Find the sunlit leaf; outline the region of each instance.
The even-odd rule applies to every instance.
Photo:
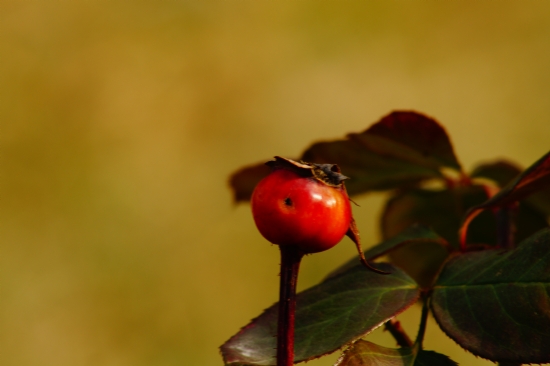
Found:
[[[431,351],[420,350],[418,347],[393,349],[380,346],[364,340],[359,340],[347,349],[335,365],[336,366],[377,366],[381,365],[388,366],[456,366],[459,365],[447,356]]]
[[[537,363],[550,362],[550,229],[544,229],[521,243],[516,249],[507,251],[496,249],[467,253],[454,257],[447,262],[437,280],[433,292],[431,306],[435,317],[440,326],[447,334],[464,348],[477,355],[491,360],[524,363]]]
[[[414,353],[412,348],[405,348],[395,349],[383,347],[364,340],[358,340],[345,351],[342,356],[334,366],[374,366],[378,365],[393,366],[413,366],[415,357]]]
[[[377,264],[378,269],[393,272],[389,275],[380,275],[361,267],[355,267],[303,292],[298,294],[297,303],[295,338],[295,362],[312,359],[334,351],[368,333],[416,302],[419,296],[419,289],[415,282],[402,271],[387,264]],[[226,365],[275,365],[275,357],[277,318],[278,309],[276,303],[246,326],[220,348]]]

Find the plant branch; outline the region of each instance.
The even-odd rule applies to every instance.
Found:
[[[425,294],[423,297],[423,306],[421,315],[421,319],[417,336],[415,341],[415,345],[420,349],[422,349],[422,343],[424,338],[427,322],[429,311],[428,303],[429,299]]]
[[[400,322],[392,319],[384,324],[385,330],[389,331],[392,336],[393,336],[397,343],[401,347],[409,347],[409,348],[413,346],[413,342],[401,326]]]
[[[516,203],[506,207],[496,209],[494,212],[496,221],[497,231],[497,246],[508,249],[513,249],[515,245],[516,221],[519,206],[517,202]]]
[[[468,212],[465,219],[464,219],[459,231],[460,250],[464,253],[467,249],[467,236],[468,228],[472,220],[477,216],[484,210],[480,209],[476,209]]]
[[[277,366],[289,366],[293,365],[294,353],[294,334],[295,320],[296,298],[296,288],[299,269],[300,264],[303,254],[296,246],[288,245],[280,245],[281,259],[280,285],[277,342]]]

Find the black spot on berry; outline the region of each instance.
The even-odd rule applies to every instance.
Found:
[[[293,204],[293,203],[290,197],[286,197],[288,198],[285,198],[284,202],[286,206],[292,206]]]

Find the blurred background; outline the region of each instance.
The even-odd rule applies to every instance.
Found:
[[[268,244],[255,230],[248,205],[234,205],[227,184],[228,176],[241,166],[278,156],[296,157],[313,141],[343,137],[346,132],[361,131],[394,109],[413,109],[434,117],[445,126],[465,167],[470,170],[476,163],[506,156],[526,167],[549,150],[550,127],[550,1],[233,0],[217,1],[179,0],[139,1],[105,0],[81,1],[1,0],[0,5],[0,363],[6,366],[145,365],[223,365],[217,347],[277,299],[279,257],[277,248]],[[342,262],[356,254],[352,242],[346,239],[335,249],[304,259],[299,288],[311,287]],[[377,220],[385,194],[372,194],[355,198],[361,207],[354,208],[365,246],[376,244],[378,237]],[[491,365],[456,346],[430,320],[425,348],[445,353],[464,365]],[[410,335],[415,336],[419,311],[416,307],[399,317]],[[379,329],[366,339],[391,347],[396,343]],[[337,352],[307,365],[330,366],[338,356]]]

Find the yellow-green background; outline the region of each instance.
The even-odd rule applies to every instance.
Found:
[[[351,131],[361,131],[393,109],[412,109],[427,113],[445,125],[464,165],[469,169],[478,161],[507,156],[525,166],[539,158],[550,147],[550,1],[236,0],[214,1],[184,0],[125,1],[121,0],[0,0],[0,364],[5,366],[148,365],[222,365],[217,347],[277,298],[278,251],[255,232],[248,205],[233,206],[226,182],[229,174],[241,166],[279,155],[295,157],[313,140],[338,138]],[[331,251],[305,258],[299,288],[310,287],[341,262],[355,254],[352,243],[347,239]],[[376,243],[378,236],[376,223],[384,195],[360,196],[355,212],[366,246]],[[460,350],[430,322],[425,347],[447,353],[464,365],[491,365]],[[409,334],[415,335],[417,308],[402,319]],[[387,334],[377,330],[370,339],[390,347],[395,344]],[[307,365],[330,365],[337,353]]]

